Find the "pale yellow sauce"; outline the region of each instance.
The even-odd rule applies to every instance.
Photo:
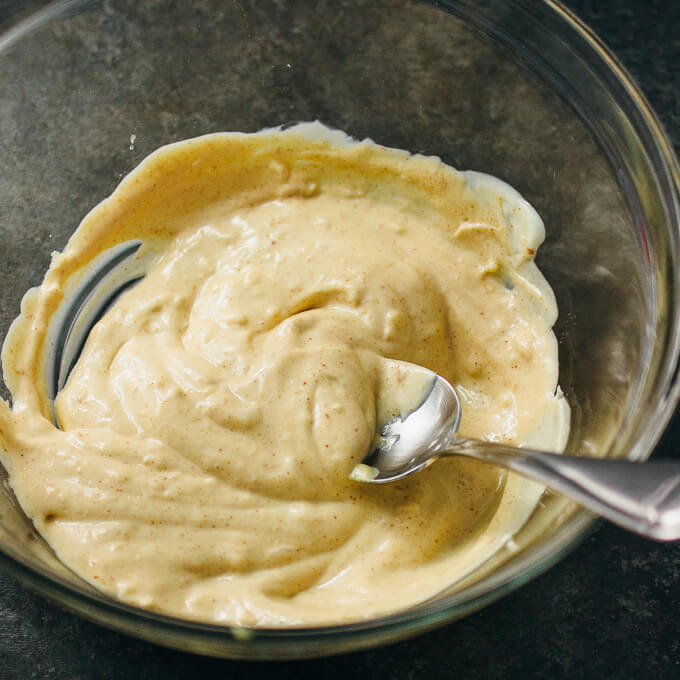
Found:
[[[150,156],[86,217],[62,254],[56,255],[41,287],[28,293],[3,349],[3,365],[14,408],[0,402],[0,457],[21,505],[65,564],[102,590],[123,601],[179,617],[241,625],[288,626],[356,621],[415,605],[470,573],[498,550],[525,522],[543,490],[537,485],[473,461],[449,459],[394,485],[364,485],[347,477],[369,451],[376,429],[376,405],[386,358],[409,361],[440,373],[458,388],[464,409],[462,435],[562,449],[568,432],[569,410],[558,389],[557,345],[551,329],[557,314],[553,294],[532,260],[544,234],[540,218],[516,192],[498,180],[475,173],[459,173],[438,161],[349,140],[316,124],[255,135],[216,134],[164,147]],[[156,257],[145,279],[123,295],[93,330],[79,362],[55,405],[61,430],[53,425],[45,385],[46,333],[57,309],[98,253],[135,237]]]

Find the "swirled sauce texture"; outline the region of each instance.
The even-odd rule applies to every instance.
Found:
[[[570,412],[559,393],[554,296],[532,260],[545,232],[536,212],[509,186],[485,175],[457,172],[439,161],[350,140],[317,124],[250,135],[222,133],[174,144],[152,154],[86,217],[61,254],[56,254],[41,286],[28,293],[3,349],[3,367],[14,405],[0,404],[0,454],[20,503],[64,563],[98,588],[125,602],[180,617],[238,625],[293,626],[355,621],[412,606],[466,576],[498,550],[528,518],[542,490],[537,485],[473,461],[451,459],[393,485],[360,484],[347,477],[368,452],[376,429],[376,404],[385,385],[385,359],[407,360],[438,372],[458,387],[464,408],[463,435],[561,449],[565,442]],[[60,430],[52,422],[45,384],[46,334],[55,312],[94,258],[110,246],[139,237],[154,261],[145,279],[124,294],[94,328],[67,384],[55,402]]]

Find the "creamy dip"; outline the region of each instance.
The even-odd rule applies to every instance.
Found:
[[[554,295],[532,260],[545,232],[538,214],[509,185],[483,174],[457,171],[437,160],[350,139],[317,123],[250,135],[219,133],[166,146],[153,153],[83,220],[62,254],[56,254],[41,286],[27,294],[3,348],[3,368],[14,404],[0,403],[0,457],[23,509],[63,562],[96,587],[127,603],[185,618],[236,625],[293,626],[353,622],[415,605],[468,575],[502,547],[530,516],[542,491],[541,486],[475,461],[450,458],[394,485],[369,485],[348,478],[371,447],[389,359],[409,361],[438,372],[458,388],[463,407],[461,435],[562,450],[569,427],[569,410],[559,390]],[[49,329],[58,309],[99,254],[117,244],[139,238],[151,263],[145,279],[123,294],[93,329],[73,373],[56,400],[57,428],[45,382]]]

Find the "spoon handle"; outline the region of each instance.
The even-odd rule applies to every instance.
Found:
[[[603,459],[562,455],[458,437],[440,456],[467,456],[503,467],[540,482],[618,525],[650,538],[667,541],[680,539],[680,462],[655,462],[639,463],[623,460]]]

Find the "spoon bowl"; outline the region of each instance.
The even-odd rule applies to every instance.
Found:
[[[364,464],[379,471],[369,481],[376,483],[389,483],[424,469],[433,463],[455,440],[460,424],[462,409],[460,401],[456,391],[450,383],[433,372],[430,386],[423,401],[414,409],[401,418],[397,417],[389,420],[383,426],[375,447],[368,457],[364,460]],[[400,362],[405,370],[424,370],[406,362]]]

